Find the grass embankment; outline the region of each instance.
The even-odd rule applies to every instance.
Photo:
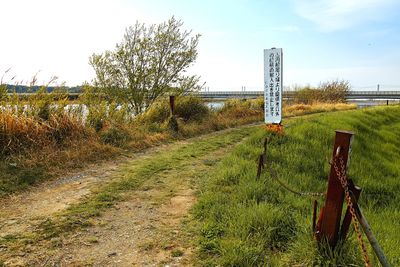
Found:
[[[197,183],[197,179],[203,180],[208,174],[208,168],[215,168],[217,157],[208,155],[225,148],[228,149],[248,135],[255,126],[233,129],[203,137],[199,137],[186,143],[181,142],[171,145],[157,153],[137,159],[126,164],[111,177],[107,183],[93,191],[92,194],[79,203],[72,205],[66,210],[36,226],[32,233],[26,232],[18,234],[8,235],[0,239],[0,245],[3,249],[0,253],[0,260],[6,261],[13,255],[21,253],[35,253],[35,246],[48,247],[50,256],[53,250],[61,249],[58,243],[62,243],[62,239],[71,233],[90,226],[96,223],[95,219],[116,203],[134,196],[133,192],[139,189],[144,185],[149,186],[164,186],[168,183],[175,183],[177,188],[180,183],[192,182]],[[196,169],[196,173],[191,172],[195,161],[201,161],[204,166]],[[164,193],[170,196],[173,192],[174,188],[164,189]],[[174,182],[167,182],[173,178]]]
[[[44,89],[27,98],[19,98],[17,94],[0,103],[4,110],[0,114],[0,197],[29,187],[42,181],[50,179],[84,166],[89,163],[104,159],[108,159],[127,151],[137,151],[169,141],[186,138],[202,134],[259,121],[263,119],[263,103],[262,99],[244,101],[238,100],[227,101],[221,110],[212,110],[206,107],[200,99],[192,97],[179,97],[176,102],[176,119],[171,119],[168,102],[164,100],[157,103],[143,115],[133,118],[126,107],[117,105],[113,103],[107,103],[93,95],[83,94],[81,98],[71,106],[67,100],[57,93],[46,93]],[[332,110],[336,110],[338,104],[329,104],[322,108],[318,105],[300,105],[293,107],[284,107],[288,115],[297,115]],[[355,108],[351,105],[344,108]]]
[[[217,171],[205,182],[197,205],[194,211],[195,217],[199,222],[199,252],[200,264],[210,266],[363,266],[362,258],[354,232],[350,234],[348,240],[339,248],[333,252],[323,247],[319,249],[311,234],[312,199],[295,195],[282,188],[271,178],[267,172],[263,173],[260,180],[256,180],[256,158],[262,151],[263,139],[269,135],[262,127],[254,131],[246,142],[238,146],[232,154],[224,159]],[[319,114],[291,121],[284,136],[273,136],[268,149],[268,162],[276,171],[277,175],[287,184],[301,191],[322,192],[326,190],[328,173],[330,167],[327,159],[331,157],[335,129],[354,130],[355,136],[352,147],[352,154],[349,175],[363,190],[360,204],[377,238],[393,266],[400,266],[400,254],[398,232],[399,213],[400,167],[400,106],[394,106],[327,114]],[[369,254],[376,266],[377,261],[369,247]],[[318,203],[323,204],[322,198]]]

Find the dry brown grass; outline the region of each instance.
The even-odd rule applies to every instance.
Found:
[[[354,109],[358,108],[356,104],[338,103],[314,103],[312,104],[304,104],[284,105],[283,107],[283,111],[284,117],[288,117],[297,116],[315,113],[334,111],[347,110]]]
[[[131,141],[129,142],[128,147],[136,151],[138,151],[154,146],[159,145],[171,139],[171,134],[167,132],[161,133],[146,133],[142,131],[143,132],[136,132],[133,136]]]
[[[11,193],[46,179],[49,179],[83,166],[89,162],[93,162],[101,158],[105,158],[118,152],[116,148],[99,142],[99,139],[94,130],[87,127],[79,120],[64,113],[54,113],[49,116],[47,121],[34,116],[25,114],[18,114],[11,111],[4,111],[0,113],[0,196]]]
[[[0,113],[0,147],[1,145],[0,157],[5,157],[23,153],[31,150],[42,149],[48,147],[57,147],[61,146],[67,141],[75,139],[75,140],[79,140],[83,138],[90,138],[91,133],[81,122],[65,114],[52,114],[47,121],[28,116],[21,114],[18,115],[10,111],[4,111]]]
[[[185,138],[195,136],[201,134],[208,133],[238,126],[252,123],[257,122],[261,122],[263,117],[261,113],[256,113],[256,114],[245,116],[247,117],[227,117],[226,114],[213,114],[206,120],[200,124],[194,123],[189,123],[180,125],[179,132],[181,137]]]

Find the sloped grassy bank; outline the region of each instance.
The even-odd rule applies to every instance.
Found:
[[[194,215],[198,222],[199,229],[198,233],[199,265],[212,266],[364,266],[354,233],[350,233],[350,238],[338,249],[333,252],[325,248],[318,249],[311,232],[312,199],[294,195],[282,188],[264,171],[260,180],[256,181],[256,158],[262,151],[262,144],[265,137],[270,135],[261,127],[254,131],[246,142],[238,146],[233,153],[225,158],[217,172],[210,174],[209,180],[204,181],[198,203],[194,210]],[[271,136],[271,143],[268,149],[268,160],[279,176],[286,183],[297,190],[320,192],[326,190],[329,167],[327,159],[331,157],[335,129],[349,130],[355,132],[349,176],[354,179],[356,184],[362,187],[361,206],[380,243],[393,266],[400,266],[400,250],[398,234],[400,217],[399,207],[400,173],[400,106],[395,106],[313,115],[305,118],[289,121],[290,127],[286,128],[284,136]],[[377,261],[370,249],[373,264],[377,266]],[[324,199],[319,199],[320,206]]]

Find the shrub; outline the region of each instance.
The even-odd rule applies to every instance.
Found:
[[[200,98],[191,96],[184,96],[186,97],[181,97],[177,98],[175,109],[175,115],[181,118],[185,121],[190,121],[188,120],[196,121],[200,121],[208,116],[210,111],[209,109],[203,102]]]
[[[95,129],[96,132],[99,132],[105,125],[105,121],[107,117],[107,106],[105,102],[93,105],[89,105],[87,106],[88,110],[88,115],[87,113],[86,121],[87,125]]]
[[[294,98],[294,102],[297,103],[308,104],[312,104],[316,102],[327,102],[331,103],[346,102],[346,95],[350,90],[350,85],[348,81],[340,80],[335,80],[322,83],[318,88],[314,88],[307,86],[303,88],[296,91]]]
[[[315,88],[312,88],[308,86],[296,91],[294,98],[294,102],[297,103],[307,104],[311,104],[315,102],[319,102],[322,100],[321,91]]]
[[[323,83],[319,86],[319,90],[321,90],[325,102],[345,102],[346,100],[346,95],[350,90],[350,85],[348,81],[340,80],[342,81],[336,80],[332,81],[330,81]]]
[[[103,143],[113,145],[119,147],[123,147],[131,140],[131,136],[128,130],[120,125],[117,125],[113,124],[109,126],[104,128],[100,133],[100,137]]]
[[[263,112],[263,109],[260,109],[260,102],[258,99],[256,102],[253,100],[229,99],[231,100],[226,101],[223,108],[220,110],[220,114],[221,114],[228,117],[236,119],[244,118],[257,116],[261,116]]]
[[[175,116],[170,116],[166,123],[167,125],[167,129],[168,129],[174,132],[178,132],[179,130],[179,125],[177,120]]]
[[[190,121],[200,121],[209,115],[210,111],[200,98],[195,97],[191,96],[181,96],[176,99],[175,106],[175,115],[180,118],[185,122]],[[169,120],[171,114],[170,109],[169,102],[165,99],[154,104],[153,104],[151,108],[141,116],[138,120],[142,122],[155,123],[161,123]]]
[[[223,105],[222,111],[225,111],[230,109],[247,107],[248,109],[250,106],[250,102],[244,99],[227,99],[229,100],[225,101],[224,106]]]
[[[262,111],[264,111],[264,97],[259,97],[251,101],[251,105],[254,109],[258,109]]]
[[[161,123],[165,121],[169,118],[170,114],[170,108],[168,102],[165,100],[161,101],[159,101],[153,104],[145,113],[140,116],[138,120],[141,122],[154,123]]]

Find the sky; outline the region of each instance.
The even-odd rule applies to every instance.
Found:
[[[274,47],[283,48],[283,85],[289,87],[310,85],[317,86],[321,82],[338,79],[348,80],[355,89],[373,89],[380,83],[381,90],[400,87],[400,0],[394,0],[163,0],[0,0],[1,13],[0,20],[0,77],[3,76],[3,82],[26,84],[37,74],[39,84],[46,83],[54,76],[58,77],[57,83],[74,86],[93,81],[94,73],[88,59],[92,54],[114,49],[116,44],[122,40],[126,27],[134,25],[136,21],[148,24],[159,24],[174,16],[184,22],[183,28],[201,35],[198,47],[198,58],[188,72],[201,76],[201,81],[212,90],[240,90],[244,86],[249,90],[263,90],[263,49]]]

